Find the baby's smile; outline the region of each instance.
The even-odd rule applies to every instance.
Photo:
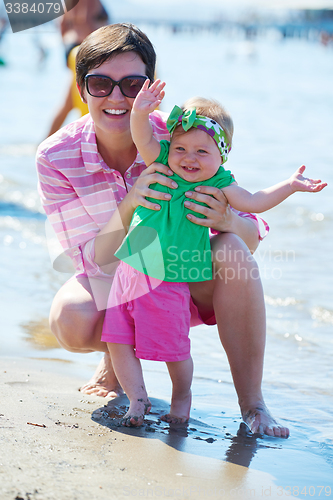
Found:
[[[183,169],[187,171],[196,171],[200,169],[195,167],[194,167],[182,166]]]

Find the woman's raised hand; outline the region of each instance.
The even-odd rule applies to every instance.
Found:
[[[146,115],[154,111],[160,104],[165,95],[164,88],[166,84],[158,79],[153,83],[149,86],[150,81],[148,78],[144,83],[142,88],[136,98],[133,104],[132,111],[138,114]]]
[[[149,187],[151,184],[158,183],[173,189],[178,187],[177,183],[168,177],[173,174],[169,167],[159,163],[153,163],[144,170],[138,178],[126,197],[130,202],[133,209],[134,210],[140,205],[156,211],[161,208],[157,200],[170,200],[172,196],[169,194],[154,190]],[[155,203],[148,201],[146,197],[156,198],[157,202]]]

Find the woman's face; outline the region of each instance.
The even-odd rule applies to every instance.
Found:
[[[134,100],[134,98],[128,98],[121,93],[119,86],[115,86],[111,94],[105,97],[93,97],[88,93],[86,87],[84,90],[84,96],[87,102],[90,114],[95,124],[95,128],[97,137],[106,134],[119,134],[130,133],[130,114]],[[122,54],[117,55],[110,60],[105,62],[100,66],[89,71],[89,74],[95,74],[107,76],[116,81],[120,81],[124,77],[133,75],[146,76],[146,67],[139,55],[134,52],[127,52]]]

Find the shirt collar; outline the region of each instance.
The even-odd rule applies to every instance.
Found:
[[[96,139],[95,126],[93,121],[90,116],[85,124],[82,132],[81,147],[81,151],[84,164],[85,168],[88,173],[94,173],[102,171],[111,172],[116,171],[107,166],[98,150],[97,145]],[[143,159],[138,152],[134,162],[128,169],[129,171],[134,165],[144,163]]]
[[[99,154],[97,147],[95,129],[94,122],[90,116],[85,124],[82,132],[81,147],[81,151],[84,164],[87,172],[91,173],[95,173],[101,171],[106,169],[102,164],[101,157]]]

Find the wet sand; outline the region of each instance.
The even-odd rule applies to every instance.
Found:
[[[186,499],[221,498],[234,498],[247,500],[251,498],[281,498],[281,492],[271,474],[209,456],[206,451],[221,430],[192,418],[188,426],[172,427],[158,420],[158,416],[168,407],[164,400],[152,398],[153,408],[144,425],[139,429],[125,429],[116,426],[116,418],[125,412],[126,396],[110,402],[100,397],[83,395],[76,389],[86,381],[72,375],[66,364],[37,359],[0,358],[1,396],[0,425],[1,429],[0,452],[0,500],[84,500],[134,497],[153,498],[168,497]],[[245,453],[252,454],[251,440],[245,436],[237,437],[225,434],[229,454],[237,453],[237,441],[241,440]]]

